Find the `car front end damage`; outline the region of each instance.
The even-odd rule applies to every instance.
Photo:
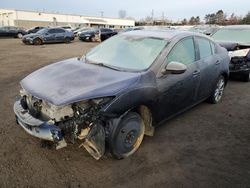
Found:
[[[33,38],[29,37],[23,37],[22,40],[23,43],[26,44],[33,44]]]
[[[56,149],[60,149],[66,147],[68,143],[75,143],[80,139],[80,146],[82,146],[97,160],[103,156],[105,152],[105,131],[104,120],[100,112],[105,105],[112,100],[112,97],[108,97],[83,101],[68,105],[62,106],[56,106],[30,95],[26,91],[22,89],[19,96],[18,96],[14,105],[14,110],[17,122],[27,133],[33,136],[53,143]]]
[[[231,58],[230,64],[229,65],[230,75],[233,76],[240,76],[242,80],[247,82],[250,81],[250,48],[245,48],[247,49],[237,49],[233,51],[229,51],[229,55]]]
[[[237,50],[229,52],[230,58],[231,56],[230,69],[230,73],[242,73],[249,72],[250,68],[250,48],[246,49]]]

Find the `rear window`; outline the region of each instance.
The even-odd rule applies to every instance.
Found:
[[[219,42],[234,42],[249,43],[250,41],[250,29],[221,29],[214,33],[212,36],[213,39]]]

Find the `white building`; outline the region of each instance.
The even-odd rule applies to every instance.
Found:
[[[0,26],[16,26],[20,27],[29,28],[36,26],[69,26],[74,27],[83,26],[96,27],[119,28],[124,28],[131,27],[135,26],[135,21],[130,19],[119,19],[115,18],[97,17],[79,15],[69,14],[50,13],[44,12],[29,11],[9,9],[0,9]]]

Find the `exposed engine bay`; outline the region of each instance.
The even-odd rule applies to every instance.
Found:
[[[20,92],[21,99],[20,101],[22,107],[30,113],[33,117],[43,121],[49,122],[60,128],[61,132],[62,132],[63,140],[54,140],[55,144],[57,144],[57,149],[63,148],[70,142],[75,143],[77,139],[83,141],[81,145],[96,159],[99,159],[103,155],[105,151],[105,140],[104,121],[102,121],[102,118],[99,113],[100,109],[111,99],[110,97],[98,99],[94,99],[80,102],[64,106],[56,106],[30,95],[23,89]]]

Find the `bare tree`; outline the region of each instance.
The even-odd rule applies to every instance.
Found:
[[[126,14],[126,10],[119,10],[119,13],[118,11],[119,18],[126,18],[127,12]]]

